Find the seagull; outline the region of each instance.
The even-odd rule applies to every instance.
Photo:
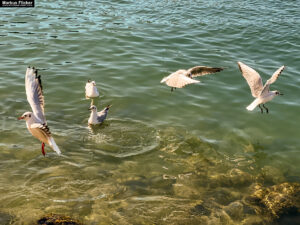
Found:
[[[255,99],[247,108],[247,110],[251,111],[258,106],[263,114],[263,109],[264,107],[266,109],[266,113],[270,112],[269,111],[268,109],[264,104],[267,102],[271,101],[274,97],[279,95],[283,95],[283,94],[276,90],[274,91],[270,91],[269,88],[271,84],[275,82],[283,70],[284,70],[285,66],[282,66],[274,72],[270,79],[268,79],[264,86],[261,78],[259,74],[253,69],[241,62],[238,62],[238,64],[239,68],[247,82],[251,90],[252,96],[257,99]],[[262,103],[263,108],[259,105],[261,105]]]
[[[88,109],[92,111],[91,112],[90,116],[88,120],[88,124],[90,125],[94,125],[102,123],[106,118],[109,108],[110,110],[111,105],[109,105],[102,110],[103,111],[97,112],[97,107],[94,105],[93,105]]]
[[[99,96],[99,93],[97,89],[95,81],[92,81],[88,80],[85,87],[85,93],[86,99],[90,98],[94,98]]]
[[[201,81],[191,79],[198,76],[201,76],[214,73],[219,72],[223,70],[223,68],[217,68],[202,66],[196,66],[187,70],[181,69],[173,73],[168,76],[163,78],[160,83],[166,83],[166,85],[170,86],[172,91],[177,88],[181,88],[189,84],[198,83]]]
[[[31,107],[33,112],[25,112],[22,116],[18,117],[18,121],[19,120],[25,119],[27,128],[31,134],[42,142],[42,153],[45,157],[45,152],[44,148],[46,143],[59,155],[62,153],[56,144],[47,125],[46,119],[44,113],[44,98],[42,90],[41,77],[38,73],[38,70],[33,67],[32,68],[28,67],[26,71],[25,80],[25,88],[27,97],[27,101],[28,101]]]

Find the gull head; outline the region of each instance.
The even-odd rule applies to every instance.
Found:
[[[276,90],[275,92],[274,90],[274,92],[276,96],[281,95],[283,95],[283,93],[280,93],[280,92]]]
[[[32,112],[25,112],[22,116],[18,117],[18,120],[22,120],[23,119],[27,121],[27,120],[31,119],[32,115]]]
[[[92,85],[95,86],[96,86],[96,85],[95,81],[91,81]]]
[[[97,111],[97,107],[95,105],[91,105],[89,109],[89,110],[93,111]]]

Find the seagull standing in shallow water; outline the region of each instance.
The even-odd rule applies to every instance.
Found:
[[[102,110],[103,111],[97,112],[97,107],[94,105],[93,105],[88,109],[91,110],[90,118],[88,120],[88,124],[90,125],[94,125],[102,123],[106,119],[109,108],[110,110],[111,105],[109,105]]]
[[[263,114],[263,110],[261,106],[262,103],[263,108],[265,108],[267,113],[269,112],[268,108],[263,105],[267,102],[272,100],[275,96],[280,95],[284,95],[277,91],[270,91],[269,88],[271,84],[275,82],[283,70],[284,70],[285,66],[281,66],[278,70],[277,69],[271,77],[271,78],[267,80],[267,82],[263,86],[262,80],[259,74],[253,69],[241,62],[238,62],[238,64],[239,68],[247,82],[251,90],[252,96],[257,99],[255,99],[247,108],[247,110],[251,111],[258,106]]]
[[[33,112],[25,112],[22,116],[18,118],[19,120],[24,119],[26,122],[27,128],[31,134],[42,142],[42,153],[45,157],[45,152],[44,148],[46,143],[59,155],[62,153],[56,144],[47,125],[46,119],[44,113],[44,97],[42,91],[41,78],[36,69],[28,67],[26,72],[25,79],[25,88],[27,97],[27,101],[28,101],[31,107]]]
[[[164,77],[161,81],[161,83],[167,83],[165,84],[171,87],[171,92],[175,88],[181,88],[189,84],[195,83],[199,83],[200,81],[192,79],[193,78],[199,76],[201,76],[214,73],[219,72],[223,70],[223,68],[217,68],[202,66],[196,66],[187,70],[182,69],[175,72],[166,77]]]

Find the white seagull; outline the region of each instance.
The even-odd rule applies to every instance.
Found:
[[[42,153],[45,157],[45,152],[44,148],[46,143],[59,155],[62,153],[56,144],[47,125],[46,119],[44,113],[44,97],[42,92],[41,77],[42,76],[38,75],[37,69],[28,67],[26,72],[25,79],[25,88],[27,97],[27,101],[28,101],[31,107],[33,112],[25,112],[22,116],[18,118],[18,120],[25,119],[27,128],[31,134],[42,142]]]
[[[171,87],[171,92],[175,88],[181,88],[189,84],[195,83],[199,83],[200,81],[192,79],[194,77],[201,76],[214,73],[219,72],[223,70],[223,68],[217,68],[202,66],[196,66],[186,70],[182,69],[178,70],[175,72],[166,77],[164,77],[161,81],[161,83],[167,83],[165,84]]]
[[[274,90],[276,91],[270,91],[269,88],[271,84],[275,82],[283,70],[284,70],[285,66],[282,66],[277,70],[274,73],[267,81],[264,86],[262,80],[259,74],[253,69],[241,62],[238,62],[238,64],[239,68],[247,82],[251,90],[252,96],[257,99],[255,99],[247,108],[247,110],[251,111],[258,106],[263,114],[263,110],[260,105],[261,103],[264,108],[265,108],[267,113],[269,112],[268,108],[263,105],[267,102],[272,100],[275,96],[280,95],[284,95],[279,92],[280,91]]]
[[[102,123],[106,118],[107,116],[108,110],[110,109],[111,105],[109,105],[102,110],[103,111],[97,112],[97,107],[94,105],[93,105],[88,109],[92,111],[91,112],[90,116],[88,120],[88,124],[90,125],[94,125]]]
[[[88,80],[85,87],[85,93],[86,99],[91,98],[95,98],[99,96],[99,93],[97,89],[95,81],[92,81]]]

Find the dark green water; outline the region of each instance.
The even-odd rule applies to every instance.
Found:
[[[260,220],[260,216],[245,210],[233,217],[226,213],[226,207],[236,201],[242,204],[244,198],[250,191],[250,185],[259,182],[266,186],[289,182],[300,182],[299,97],[300,26],[299,1],[131,1],[53,1],[36,1],[36,8],[0,9],[0,183],[0,212],[12,216],[12,224],[31,224],[45,213],[67,214],[88,224],[246,224],[253,218]],[[46,104],[45,108],[47,120],[56,141],[63,153],[61,158],[48,148],[46,159],[41,154],[39,141],[30,135],[24,122],[15,120],[24,112],[31,110],[26,100],[24,85],[24,76],[28,64],[41,69]],[[248,86],[237,67],[236,61],[241,61],[257,70],[265,82],[281,64],[287,67],[272,88],[285,93],[268,104],[270,114],[261,114],[258,109],[250,113],[244,108],[253,101]],[[171,93],[170,88],[159,83],[163,77],[178,69],[191,67],[196,65],[219,66],[226,68],[223,72],[199,78],[202,82]],[[87,126],[89,101],[84,99],[84,87],[87,79],[95,79],[101,96],[97,105],[99,109],[109,104],[113,105],[104,125],[92,131]],[[212,205],[210,213],[195,213],[195,207],[204,202]]]

